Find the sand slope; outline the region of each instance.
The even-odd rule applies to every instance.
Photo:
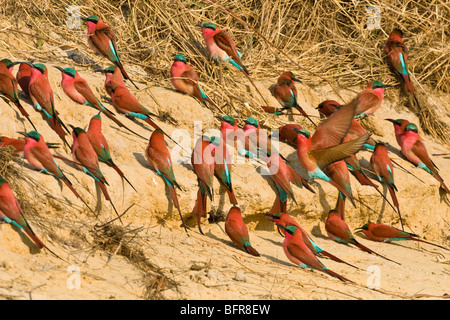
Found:
[[[110,168],[103,164],[101,168],[110,185],[108,189],[120,213],[133,205],[123,218],[124,226],[116,221],[102,228],[95,228],[116,217],[110,204],[100,197],[92,179],[69,164],[58,161],[66,174],[91,207],[100,209],[99,218],[94,217],[71,192],[52,177],[31,170],[25,161],[17,160],[13,165],[36,184],[17,183],[17,194],[37,235],[68,263],[59,260],[44,250],[38,251],[32,243],[17,230],[6,224],[0,224],[0,299],[306,299],[386,299],[439,298],[449,293],[450,281],[449,264],[450,252],[424,244],[410,243],[387,244],[372,242],[358,235],[358,241],[402,265],[398,265],[350,246],[338,244],[327,238],[324,223],[328,210],[335,205],[337,193],[333,187],[321,182],[311,183],[317,194],[293,186],[298,206],[289,201],[288,211],[314,238],[320,246],[361,269],[357,269],[326,259],[320,259],[328,268],[352,280],[356,284],[346,284],[320,272],[299,269],[288,261],[281,247],[283,239],[263,216],[271,208],[275,195],[270,179],[261,175],[264,166],[253,160],[234,164],[232,173],[235,192],[249,230],[252,244],[262,255],[258,258],[250,256],[233,245],[225,233],[223,221],[211,224],[204,218],[202,225],[205,237],[198,233],[195,218],[189,216],[195,201],[197,181],[187,157],[174,158],[176,179],[183,189],[177,191],[183,214],[191,229],[188,237],[180,225],[178,214],[174,209],[162,180],[150,169],[143,156],[147,141],[132,135],[103,116],[103,131],[111,145],[112,157],[139,192],[134,191]],[[405,118],[418,124],[417,118],[398,105],[398,90],[393,88],[374,117],[363,122],[376,139],[389,143],[393,159],[412,172],[416,178],[396,168],[395,175],[406,230],[422,235],[425,239],[450,247],[449,230],[450,207],[440,198],[437,182],[422,170],[415,168],[402,158],[394,136],[392,124],[382,119],[389,118]],[[170,88],[161,86],[138,91],[130,89],[142,103],[155,113],[161,105],[160,114],[170,115],[171,121],[156,120],[170,134],[189,133],[190,141],[185,139],[186,147],[193,147],[195,131],[194,121],[202,121],[202,130],[219,128],[213,112],[193,99]],[[397,215],[372,188],[360,185],[351,177],[354,196],[368,207],[347,205],[346,219],[352,230],[370,220],[399,226]],[[96,110],[75,104],[65,95],[60,86],[60,72],[45,61],[55,96],[56,108],[65,123],[86,128]],[[0,134],[17,138],[17,131],[30,130],[29,124],[20,116],[14,107],[0,101]],[[314,88],[298,85],[302,104],[309,114],[319,115],[314,108],[324,99],[338,99],[329,87]],[[88,82],[107,107],[112,109],[103,87],[104,77],[87,68],[77,67],[78,71]],[[21,96],[26,109],[46,141],[59,142],[58,137],[33,109],[26,97]],[[226,214],[231,206],[227,198],[215,180],[215,202],[207,207],[218,214]],[[151,127],[118,115],[119,119],[143,136],[150,137]],[[448,156],[433,156],[447,185],[450,181]],[[298,172],[303,173],[293,148],[280,143],[280,151],[286,155]],[[424,136],[430,154],[449,153],[448,149]],[[268,100],[277,105],[267,89],[275,78],[257,83]],[[61,52],[55,51],[58,66],[67,67],[74,63]],[[362,151],[358,155],[364,168],[369,168],[370,152]],[[345,99],[350,99],[360,88],[339,91]],[[57,152],[71,159],[70,151],[60,147]],[[298,122],[310,129],[307,121],[299,117]],[[267,121],[267,126],[275,123],[268,116]],[[0,52],[1,57],[8,56],[6,52]],[[167,140],[169,148],[175,145]]]

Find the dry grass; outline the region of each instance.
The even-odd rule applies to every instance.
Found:
[[[204,89],[222,109],[238,118],[253,116],[266,117],[258,106],[262,103],[260,96],[251,94],[248,81],[238,72],[229,68],[224,71],[223,82],[219,81],[218,68],[207,57],[200,31],[194,24],[211,21],[221,28],[226,28],[231,32],[244,56],[244,62],[252,72],[253,79],[275,79],[282,71],[291,70],[309,86],[330,85],[339,96],[338,88],[363,87],[371,80],[378,79],[391,84],[400,84],[399,79],[392,74],[383,58],[382,49],[388,34],[394,27],[405,31],[405,41],[410,50],[409,67],[414,77],[421,105],[420,109],[408,99],[400,100],[420,117],[422,130],[448,144],[448,129],[441,119],[442,110],[436,101],[427,101],[428,94],[450,93],[450,43],[449,39],[450,1],[442,0],[430,2],[405,0],[345,1],[336,0],[300,1],[266,0],[262,1],[212,0],[193,1],[189,0],[154,1],[138,0],[108,1],[104,0],[74,1],[37,0],[32,2],[5,0],[0,12],[8,19],[1,26],[21,29],[25,27],[43,40],[38,39],[25,50],[29,55],[44,56],[47,49],[51,54],[50,44],[66,49],[76,48],[104,66],[106,62],[90,53],[86,45],[85,26],[78,30],[67,28],[66,23],[69,16],[65,9],[71,5],[80,5],[81,14],[85,16],[93,14],[98,15],[117,32],[119,51],[133,77],[153,86],[171,86],[169,79],[169,69],[175,54],[183,53],[198,72]],[[370,14],[365,10],[369,4],[379,6],[381,17],[381,29],[367,30],[367,20]],[[405,95],[400,89],[398,95]],[[11,33],[12,38],[19,35]]]

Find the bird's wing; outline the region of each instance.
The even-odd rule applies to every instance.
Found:
[[[243,66],[242,62],[241,62],[239,54],[237,50],[236,45],[234,41],[226,30],[222,30],[214,35],[214,39],[218,47],[224,51],[234,60],[241,66]]]
[[[309,153],[316,161],[319,168],[323,170],[328,165],[337,161],[342,160],[346,158],[352,154],[356,154],[364,145],[366,141],[370,138],[370,134],[367,133],[362,136],[356,139],[335,146],[314,150],[309,151]]]
[[[438,169],[434,163],[429,156],[424,143],[420,140],[417,140],[412,147],[411,150],[430,170],[437,174],[438,173]]]
[[[343,139],[347,136],[348,132],[349,131],[356,112],[356,107],[354,103],[349,103],[336,110],[327,118],[318,125],[314,133],[311,138],[311,142],[314,149],[318,149],[331,147],[342,143]]]
[[[75,81],[74,85],[76,90],[90,103],[95,106],[98,102],[98,101],[94,94],[89,86],[86,81]]]

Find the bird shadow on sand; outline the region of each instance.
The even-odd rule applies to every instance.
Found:
[[[395,242],[379,242],[386,244],[408,249],[417,251],[423,253],[424,251],[417,248],[415,248]],[[359,232],[355,232],[354,235],[359,237],[360,238],[367,240],[367,241],[376,242],[367,238],[361,231],[357,231]],[[408,240],[403,241],[406,242],[408,242]],[[409,242],[411,242],[410,240]]]
[[[16,232],[17,232],[20,237],[22,242],[28,247],[30,255],[31,254],[37,254],[41,252],[41,250],[25,233],[20,229],[16,226],[12,225],[10,225],[12,229]]]
[[[22,116],[22,114],[18,112],[18,109],[12,106],[11,107],[10,101],[6,98],[0,95],[0,99],[1,98],[7,103],[10,108],[12,108],[15,113],[15,118],[20,122],[22,126],[24,131],[28,132],[25,125],[26,121],[26,118]],[[31,128],[31,130],[34,130],[34,128]],[[27,123],[29,123],[28,120]],[[31,124],[30,125],[31,127]]]
[[[159,177],[153,178],[153,182],[157,185],[156,179],[160,179],[158,181],[161,181],[161,183],[164,183],[165,189],[165,194],[168,200],[168,207],[166,216],[163,218],[167,218],[170,216],[175,212],[174,208],[174,204],[171,198],[171,196],[169,188],[166,183],[162,180],[162,178],[158,176]],[[133,153],[134,156],[137,161],[145,168],[150,170],[156,174],[145,158],[141,153]]]

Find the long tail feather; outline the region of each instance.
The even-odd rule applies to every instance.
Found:
[[[328,269],[326,269],[325,272],[334,277],[335,277],[344,282],[349,282],[354,283],[354,282],[346,278],[335,272]]]
[[[184,228],[186,232],[187,234],[188,232],[188,231],[182,215],[176,192],[174,187],[172,186],[168,186],[170,193],[172,201],[174,205],[177,209]]]
[[[64,179],[61,179],[66,185],[74,194],[76,197],[80,199],[91,212],[95,214],[95,213],[84,200],[78,193],[74,188],[72,184],[67,178],[62,178]]]
[[[356,242],[355,245],[362,250],[371,254],[373,254],[378,256],[387,260],[395,263],[400,265],[401,264],[388,258],[384,256],[379,254],[365,246],[358,242]]]
[[[252,247],[253,246],[248,245],[244,246],[244,247],[246,251],[246,252],[254,256],[260,256],[260,254]]]
[[[361,269],[341,259],[326,251],[322,251],[319,253],[331,259],[332,260],[337,262],[346,264],[354,268],[359,269]]]
[[[105,185],[102,181],[96,180],[95,181],[97,185],[98,185],[102,192],[106,200],[110,202],[116,214],[119,219],[119,220],[123,225],[123,221],[122,221],[120,216],[113,203],[107,190]]]

